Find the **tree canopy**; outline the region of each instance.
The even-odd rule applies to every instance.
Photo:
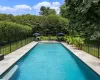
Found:
[[[67,8],[67,19],[68,17],[70,21],[69,22],[69,27],[73,33],[74,35],[75,33],[77,34],[84,35],[88,35],[86,36],[91,37],[91,35],[94,35],[96,31],[100,32],[100,13],[99,15],[100,11],[100,0],[65,0]]]
[[[14,22],[15,23],[24,25],[29,26],[32,28],[34,34],[35,33],[37,32],[42,34],[43,35],[55,35],[60,32],[62,32],[67,33],[68,31],[68,24],[67,26],[68,20],[62,17],[57,15],[53,15],[52,13],[52,15],[44,16],[37,16],[28,14],[24,15],[20,15],[14,16],[12,14],[12,18],[7,18],[11,15],[4,14],[0,14],[0,16],[4,17],[5,18],[0,18],[0,21],[5,21]],[[7,16],[4,16],[5,15]]]
[[[48,7],[42,6],[40,9],[40,13],[39,11],[40,15],[42,15],[47,16],[52,14],[55,15],[56,15],[56,13],[55,9],[50,9],[50,7]]]
[[[64,4],[60,6],[60,15],[65,18],[67,18],[67,7],[65,2]]]
[[[10,14],[9,15],[5,14],[0,14],[0,21],[5,21],[14,22],[19,24],[26,25],[32,27],[33,31],[33,33],[35,32],[39,32],[44,35],[48,34],[55,35],[57,34],[55,33],[62,32],[66,33],[68,32],[72,35],[79,35],[83,37],[87,37],[90,38],[94,36],[96,37],[94,38],[98,38],[99,37],[100,29],[100,0],[65,0],[65,2],[60,8],[60,15],[56,15],[56,13],[55,9],[50,9],[50,7],[48,7],[42,6],[40,9],[40,16],[32,15],[28,14],[24,15],[20,15],[14,16]]]

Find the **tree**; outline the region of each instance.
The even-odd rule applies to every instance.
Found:
[[[48,11],[48,15],[52,15],[50,14],[56,15],[56,13],[55,9],[49,9]]]
[[[62,6],[61,4],[60,11],[60,15],[65,18],[67,18],[67,7],[65,2]]]
[[[0,21],[6,21],[4,20],[9,21],[13,21],[14,20],[14,16],[11,14],[0,14]]]
[[[67,33],[68,29],[67,22],[68,24],[68,20],[64,18],[60,17],[62,16],[53,15],[49,15],[48,17],[47,15],[47,22],[48,20],[47,25],[48,25],[47,28],[48,29],[47,33],[51,35],[55,35],[60,32],[62,32]]]
[[[100,3],[100,0],[65,0],[66,2],[66,6],[68,7],[67,10],[67,15],[70,21],[69,22],[69,28],[71,29],[72,33],[72,34],[76,34],[74,33],[81,35],[86,35],[90,38],[96,31],[99,31],[100,33],[100,13],[99,15],[100,11],[100,5],[99,7]]]
[[[40,9],[40,13],[39,11],[40,15],[42,15],[47,16],[51,14],[57,15],[56,14],[56,13],[55,9],[50,9],[50,7],[48,7],[42,6]]]
[[[37,32],[43,35],[48,35],[48,34],[52,35],[56,35],[57,33],[62,32],[67,33],[68,29],[68,25],[66,24],[68,24],[68,20],[64,18],[60,17],[62,16],[55,15],[51,14],[53,15],[43,16],[39,16],[27,14],[25,15],[18,15],[16,16],[3,14],[3,16],[0,16],[0,20],[2,21],[13,22],[19,24],[28,26],[32,28],[33,33],[36,33]],[[48,13],[52,13],[52,9],[48,10],[51,11]],[[7,16],[4,16],[5,15]]]

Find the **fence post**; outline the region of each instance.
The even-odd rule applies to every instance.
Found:
[[[16,43],[16,51],[18,49],[17,44],[17,40]]]
[[[21,40],[21,48],[22,46],[22,38]]]
[[[82,51],[82,44],[80,44],[81,49]]]
[[[100,49],[99,51],[100,45],[98,43],[98,58],[100,58]]]
[[[0,46],[0,55],[1,53],[1,44]]]
[[[25,39],[25,46],[26,44],[26,37]]]
[[[28,38],[26,38],[26,44],[28,44]]]
[[[88,54],[89,52],[89,43],[88,45]]]
[[[11,41],[10,43],[10,54],[11,52]]]

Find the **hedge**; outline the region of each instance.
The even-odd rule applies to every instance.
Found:
[[[28,37],[32,35],[32,28],[31,27],[18,24],[10,22],[2,21],[0,21],[0,43],[4,43],[2,44],[7,43],[20,40]]]

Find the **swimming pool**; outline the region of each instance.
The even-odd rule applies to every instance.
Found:
[[[86,65],[72,53],[61,44],[59,43],[38,43],[34,48],[30,50],[27,54],[18,61],[15,65],[19,66],[18,67],[16,71],[13,75],[9,80],[100,80],[100,76],[99,76]]]

